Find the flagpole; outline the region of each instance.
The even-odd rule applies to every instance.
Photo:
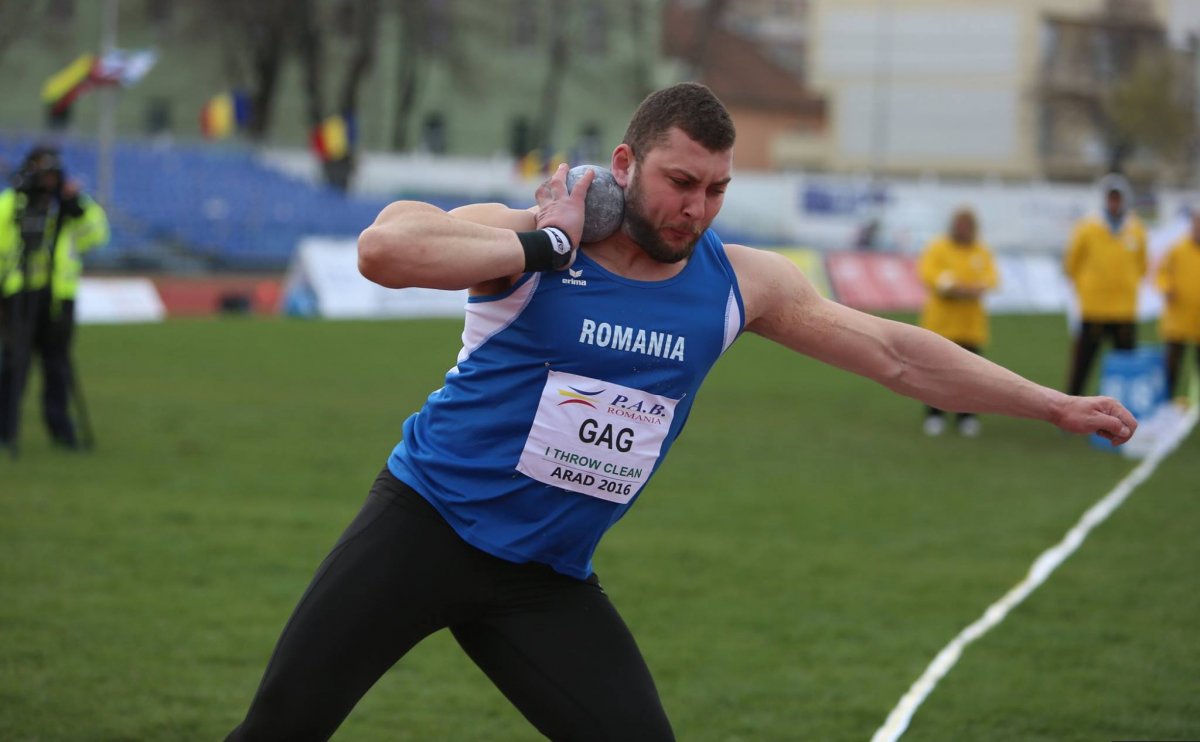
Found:
[[[113,146],[115,138],[116,94],[115,86],[108,85],[101,87],[98,127],[98,172],[97,195],[99,203],[106,209],[111,207],[113,192]],[[104,0],[102,11],[100,53],[103,55],[117,48],[118,12],[118,0]]]

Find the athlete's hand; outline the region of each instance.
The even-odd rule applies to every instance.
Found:
[[[579,179],[573,192],[569,193],[566,184],[568,168],[566,164],[561,164],[550,179],[541,184],[535,194],[538,206],[536,217],[537,228],[556,227],[566,233],[574,247],[578,247],[581,241],[585,214],[585,200],[588,189],[595,176],[595,170],[590,170]]]
[[[1066,397],[1053,421],[1059,428],[1072,433],[1087,434],[1095,433],[1107,439],[1115,446],[1125,443],[1132,437],[1137,427],[1137,422],[1130,412],[1117,401],[1107,397]]]

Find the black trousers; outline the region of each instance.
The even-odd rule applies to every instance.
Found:
[[[435,631],[448,627],[462,648],[517,708],[545,736],[555,740],[672,740],[673,735],[652,679],[634,639],[594,576],[586,582],[564,576],[540,564],[515,564],[491,556],[464,543],[430,504],[385,470],[378,477],[363,508],[326,557],[284,629],[244,721],[229,735],[228,740],[324,740],[330,737],[366,691],[414,645]]]
[[[1168,399],[1175,398],[1179,375],[1187,344],[1179,342],[1168,342],[1166,346],[1167,351],[1166,358],[1167,390]],[[1200,342],[1194,346],[1196,362],[1196,371],[1200,375]]]
[[[27,384],[30,366],[35,356],[39,358],[43,376],[42,408],[44,421],[54,442],[72,447],[76,445],[76,434],[68,406],[73,372],[70,352],[75,324],[74,300],[64,300],[54,307],[49,289],[17,293],[0,301],[0,423],[0,443],[15,446],[19,435],[22,397]]]
[[[1137,327],[1135,322],[1095,322],[1084,320],[1074,342],[1068,382],[1067,393],[1073,395],[1081,395],[1091,371],[1098,351],[1105,337],[1110,337],[1115,348],[1121,350],[1131,350],[1135,348]]]

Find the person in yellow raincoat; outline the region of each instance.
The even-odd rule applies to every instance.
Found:
[[[1165,308],[1160,320],[1160,334],[1167,347],[1166,363],[1168,397],[1174,398],[1186,347],[1190,345],[1195,348],[1198,374],[1200,371],[1200,211],[1195,211],[1191,220],[1191,233],[1174,244],[1160,262],[1157,274],[1157,284],[1165,299]]]
[[[1109,175],[1100,181],[1105,200],[1102,213],[1085,216],[1076,226],[1064,259],[1064,269],[1075,288],[1082,321],[1076,333],[1068,379],[1068,394],[1081,395],[1104,337],[1110,337],[1117,350],[1132,350],[1136,346],[1137,312],[1139,285],[1147,270],[1146,233],[1141,221],[1131,208],[1131,193],[1127,180],[1119,175]]]
[[[920,325],[980,355],[989,340],[989,324],[982,298],[984,293],[996,287],[998,281],[994,259],[988,247],[978,239],[978,224],[974,212],[968,208],[960,208],[953,214],[947,235],[937,237],[926,246],[918,265],[919,276],[930,292],[920,317]],[[940,435],[945,429],[944,411],[928,406],[923,428],[927,435]],[[956,427],[962,436],[975,437],[981,432],[981,423],[974,414],[959,414]]]
[[[70,352],[74,328],[74,304],[82,267],[81,253],[107,243],[110,228],[103,209],[79,190],[79,185],[65,176],[58,150],[40,145],[31,150],[14,179],[13,187],[0,191],[0,449],[7,448],[15,456],[17,452],[21,402],[33,356],[39,356],[43,379],[43,417],[55,445],[71,449],[79,447],[80,441],[67,404],[76,387]]]

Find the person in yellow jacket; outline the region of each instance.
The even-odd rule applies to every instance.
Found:
[[[1068,394],[1081,395],[1104,337],[1109,337],[1118,350],[1132,350],[1136,344],[1136,324],[1139,285],[1147,270],[1146,233],[1142,222],[1130,207],[1131,196],[1128,182],[1120,175],[1109,175],[1100,181],[1105,200],[1103,213],[1084,217],[1076,226],[1064,259],[1064,268],[1076,291],[1081,318],[1074,344],[1068,381]]]
[[[1200,211],[1195,211],[1191,220],[1191,233],[1174,244],[1161,261],[1157,273],[1157,285],[1165,299],[1165,308],[1160,320],[1160,335],[1167,345],[1166,371],[1168,398],[1174,398],[1186,346],[1190,344],[1196,349],[1197,373],[1200,373]]]
[[[978,238],[978,225],[974,212],[968,208],[960,208],[953,214],[947,235],[935,238],[926,247],[918,263],[919,276],[929,291],[929,296],[920,317],[920,325],[977,354],[981,354],[989,338],[988,318],[982,300],[983,294],[997,285],[997,273],[992,253]],[[927,435],[940,435],[945,429],[944,412],[928,406],[923,428]],[[958,431],[965,436],[974,437],[981,432],[981,423],[973,414],[959,414],[957,423]]]
[[[109,233],[107,217],[101,207],[79,191],[78,184],[66,179],[57,150],[39,145],[28,154],[11,188],[0,192],[0,448],[7,447],[14,456],[17,452],[21,401],[33,355],[39,355],[43,374],[43,417],[55,444],[75,449],[80,443],[68,407],[74,376],[69,349],[74,332],[75,299],[82,267],[81,254],[107,242]]]

